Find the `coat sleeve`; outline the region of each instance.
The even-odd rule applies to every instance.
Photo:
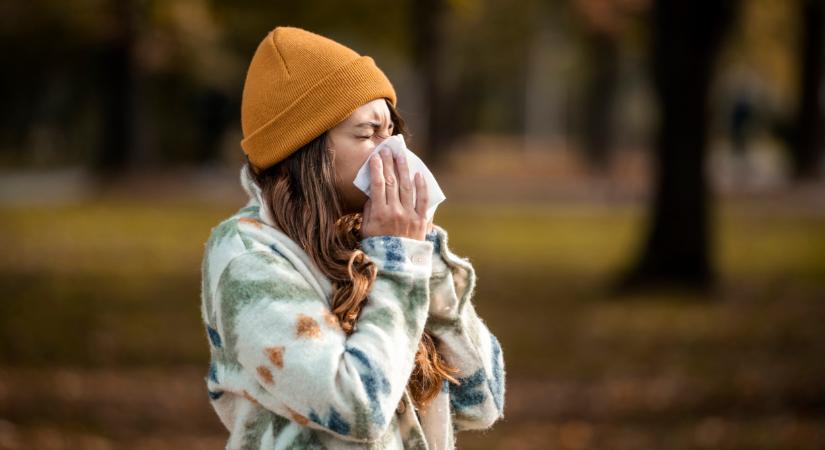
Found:
[[[474,268],[468,259],[459,257],[452,253],[448,246],[447,232],[441,227],[435,224],[433,231],[427,235],[427,240],[434,243],[433,270],[430,282],[430,304],[428,320],[425,329],[438,338],[439,351],[447,363],[459,369],[456,377],[461,384],[445,381],[445,388],[449,393],[454,425],[457,431],[490,428],[495,422],[504,417],[505,369],[502,348],[497,338],[478,315],[472,301],[476,283],[476,276]]]
[[[219,330],[223,335],[225,364],[247,373],[256,382],[241,394],[263,407],[306,426],[332,434],[341,439],[357,442],[377,441],[386,431],[405,390],[414,365],[414,359],[427,317],[429,289],[428,280],[431,273],[432,242],[393,236],[374,236],[361,240],[362,249],[378,267],[377,277],[363,305],[353,333],[347,336],[328,304],[284,256],[268,251],[253,251],[234,257],[223,271],[218,284],[219,304],[221,308]]]

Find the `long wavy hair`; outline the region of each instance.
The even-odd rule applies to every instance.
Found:
[[[324,274],[329,278],[333,286],[332,311],[338,318],[342,328],[348,335],[355,331],[360,311],[376,278],[378,268],[360,248],[362,213],[344,213],[341,198],[334,184],[336,177],[332,157],[327,148],[327,131],[278,163],[260,171],[246,159],[251,173],[262,192],[262,198],[269,205],[278,228],[300,245]],[[437,350],[438,338],[425,330],[415,356],[415,365],[408,384],[415,406],[420,409],[439,393],[445,380],[458,384],[453,375],[458,370],[447,365]],[[403,134],[406,139],[409,135],[403,119],[391,103],[387,102],[394,127],[393,134]]]

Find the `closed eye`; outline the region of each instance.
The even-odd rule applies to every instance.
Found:
[[[380,123],[366,122],[355,126],[358,127],[367,127],[371,126],[377,132],[380,128]],[[395,128],[394,123],[390,122],[388,125],[389,136],[393,135]],[[367,136],[360,136],[356,135],[356,138],[361,139],[368,139],[376,135],[375,134]]]
[[[375,133],[374,135],[364,136],[356,136],[357,138],[362,139],[370,139],[376,136]],[[383,136],[383,138],[387,138],[390,136]],[[380,136],[379,134],[378,136]]]

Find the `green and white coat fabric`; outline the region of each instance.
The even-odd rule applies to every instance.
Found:
[[[304,250],[273,224],[271,213],[262,202],[261,192],[245,165],[241,170],[241,183],[250,198],[247,204],[213,228],[206,243],[202,269],[202,315],[212,358],[205,379],[209,400],[229,432],[227,449],[410,449],[431,450],[454,449],[456,431],[487,429],[504,416],[505,375],[503,354],[499,341],[477,314],[472,301],[477,276],[471,263],[449,251],[446,231],[437,224],[424,241],[394,236],[374,236],[361,240],[361,247],[378,267],[378,273],[352,334],[346,335],[330,308],[332,284],[316,267]],[[414,408],[407,386],[419,341],[425,329],[440,339],[439,350],[448,364],[458,368],[459,385],[445,381],[442,389],[432,402],[420,410]]]

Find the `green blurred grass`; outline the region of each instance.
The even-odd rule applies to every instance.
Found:
[[[767,213],[758,215],[729,206],[719,214],[717,263],[728,291],[717,295],[720,305],[692,302],[689,294],[649,295],[617,301],[606,300],[603,284],[631,258],[644,218],[632,207],[513,205],[492,208],[458,204],[442,208],[436,220],[450,232],[451,248],[476,264],[479,279],[476,303],[495,329],[511,344],[509,365],[519,372],[541,373],[548,369],[582,375],[594,362],[571,364],[566,351],[550,352],[548,358],[535,357],[536,351],[554,338],[603,340],[628,346],[622,351],[635,353],[652,351],[642,342],[715,342],[745,338],[781,342],[764,322],[787,319],[790,335],[808,332],[805,327],[792,326],[818,305],[783,305],[781,297],[788,289],[822,290],[825,275],[825,217],[782,217]],[[212,226],[235,210],[231,207],[195,205],[156,205],[118,201],[68,207],[3,210],[0,225],[0,283],[6,298],[0,307],[0,363],[16,365],[66,364],[71,365],[155,365],[203,362],[206,354],[199,314],[199,271],[204,243]],[[605,368],[614,368],[621,362],[605,360]]]

